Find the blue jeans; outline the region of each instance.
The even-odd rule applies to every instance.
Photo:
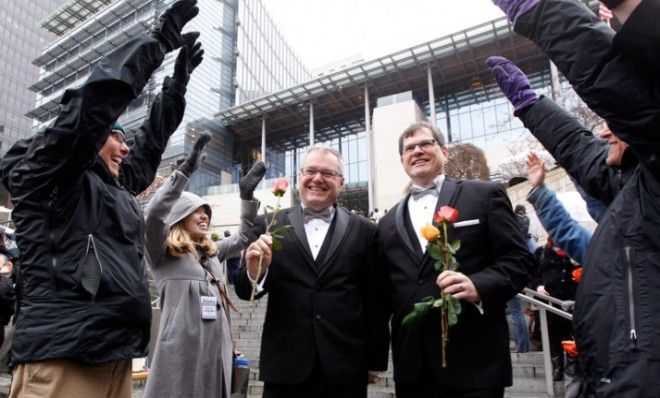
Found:
[[[512,318],[513,330],[516,346],[516,350],[519,352],[528,352],[530,348],[530,340],[526,321],[522,311],[522,302],[518,297],[514,297],[507,302],[507,309]]]

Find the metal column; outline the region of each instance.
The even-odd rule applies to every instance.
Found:
[[[365,122],[365,130],[367,145],[367,159],[368,163],[367,172],[368,172],[367,179],[368,184],[367,188],[368,192],[368,210],[367,214],[372,214],[374,207],[374,185],[373,181],[374,169],[373,143],[371,127],[370,107],[368,86],[364,86]]]
[[[314,109],[313,102],[309,102],[309,144],[310,146],[314,146]]]
[[[430,121],[433,126],[437,126],[436,117],[435,99],[434,92],[432,75],[430,63],[427,69],[428,92],[429,96],[429,113]]]
[[[555,64],[551,61],[549,61],[550,65],[551,88],[552,92],[552,97],[553,101],[563,107],[563,98],[562,98],[560,82],[558,69]]]
[[[266,122],[265,118],[266,117],[262,118],[262,122],[261,143],[261,157],[263,162],[267,164],[266,159]]]

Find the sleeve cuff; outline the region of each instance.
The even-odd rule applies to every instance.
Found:
[[[264,290],[263,286],[267,278],[267,276],[269,271],[267,268],[264,274],[259,283],[251,277],[249,272],[246,266],[246,272],[248,280],[250,281],[252,285],[256,285],[255,294],[258,294],[264,291]]]

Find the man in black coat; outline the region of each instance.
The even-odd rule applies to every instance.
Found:
[[[501,184],[479,181],[456,181],[443,175],[448,152],[444,139],[436,127],[425,121],[409,126],[400,136],[399,149],[402,165],[414,184],[410,193],[385,215],[378,224],[378,259],[389,289],[387,302],[392,314],[392,346],[397,397],[502,397],[505,387],[513,384],[508,329],[505,311],[506,302],[525,287],[536,270],[536,263],[527,248],[504,188]],[[459,264],[458,271],[437,272],[426,250],[426,242],[419,229],[432,222],[434,213],[444,204],[456,208],[460,214],[458,220],[448,231],[449,241],[460,240],[462,245],[456,256]],[[402,320],[413,308],[414,303],[427,296],[439,297],[441,290],[460,300],[462,308],[457,324],[450,328],[447,349],[447,368],[441,368],[441,332],[440,313],[434,309],[409,326],[402,326]]]
[[[321,397],[365,398],[367,391],[368,370],[386,370],[388,337],[387,320],[378,301],[373,256],[370,252],[375,234],[375,225],[366,218],[350,213],[336,204],[344,183],[342,159],[340,153],[331,148],[311,147],[304,159],[298,182],[301,204],[279,212],[276,217],[277,226],[290,225],[290,229],[283,234],[281,251],[271,251],[272,237],[264,234],[246,249],[245,258],[247,269],[240,269],[235,278],[235,289],[240,298],[246,299],[250,297],[254,281],[259,280],[260,296],[268,292],[268,303],[262,338],[260,358],[260,378],[265,382],[264,397],[271,398]],[[262,273],[258,275],[258,264],[263,254]],[[261,234],[265,230],[262,224],[258,229]]]
[[[12,214],[16,227],[16,242],[21,254],[20,267],[21,300],[12,345],[12,360],[17,364],[12,381],[12,396],[36,395],[57,398],[131,397],[131,358],[145,356],[150,332],[151,308],[144,261],[144,220],[135,196],[152,182],[169,138],[181,122],[185,108],[184,96],[190,73],[201,61],[202,50],[194,43],[199,33],[181,35],[181,28],[198,13],[195,0],[183,0],[174,3],[161,17],[161,22],[150,35],[139,35],[100,60],[83,86],[65,91],[60,112],[51,125],[31,138],[17,142],[2,160],[0,177],[10,193],[15,207]],[[115,123],[118,117],[140,93],[152,74],[161,64],[166,53],[183,46],[175,63],[174,75],[165,79],[163,90],[152,103],[149,115],[134,136],[130,148],[125,140],[123,128]]]
[[[607,121],[613,133],[608,135],[609,150],[604,151],[596,139],[549,99],[535,97],[521,71],[507,60],[490,62],[500,86],[513,103],[526,96],[531,100],[516,109],[516,114],[557,160],[591,196],[609,205],[593,236],[584,260],[584,272],[577,291],[573,325],[590,396],[613,396],[660,397],[660,341],[657,337],[660,320],[656,315],[660,309],[660,201],[660,88],[658,70],[660,33],[657,22],[660,17],[660,4],[657,0],[607,1],[617,15],[625,7],[624,24],[617,34],[581,4],[573,0],[496,0],[514,23],[514,30],[538,44],[563,73],[588,106]]]

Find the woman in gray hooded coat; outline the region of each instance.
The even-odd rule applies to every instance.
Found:
[[[157,191],[147,207],[145,223],[147,258],[159,290],[161,313],[158,337],[145,390],[145,398],[181,397],[212,398],[230,396],[230,391],[233,347],[229,321],[229,312],[232,305],[226,293],[225,274],[220,262],[239,253],[248,243],[250,229],[257,214],[259,203],[251,195],[266,171],[262,162],[257,162],[239,184],[241,193],[241,220],[238,233],[215,243],[208,238],[212,207],[202,198],[184,190],[193,171],[199,166],[202,148],[210,139],[210,134],[200,136],[191,154]]]

